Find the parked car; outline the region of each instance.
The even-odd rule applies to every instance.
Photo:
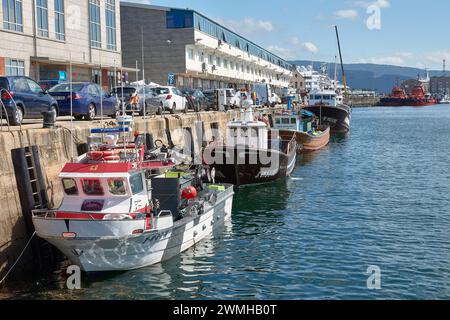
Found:
[[[42,80],[38,82],[38,83],[43,90],[48,90],[57,85],[63,83],[67,82],[66,81],[54,80]]]
[[[43,112],[53,109],[58,113],[58,105],[56,100],[44,90],[33,79],[23,76],[0,76],[0,82],[1,100],[6,110],[9,122],[12,125],[18,125],[22,123],[24,118],[40,118]],[[5,112],[2,111],[3,117],[6,117]]]
[[[223,89],[216,89],[218,93],[219,96],[224,94],[225,92],[225,96],[226,98],[224,104],[225,109],[239,107],[241,101],[240,97],[236,91],[234,89],[230,88],[227,88]]]
[[[207,110],[209,109],[208,104],[208,100],[205,96],[200,90],[184,88],[185,89],[181,89],[181,91],[186,98],[188,104],[188,108],[193,110],[196,112],[198,112],[202,110]]]
[[[216,98],[216,90],[213,89],[202,91],[206,99],[207,105],[207,111],[214,110],[218,110],[217,102]]]
[[[71,115],[71,99],[72,101],[72,115],[78,120],[84,119],[89,121],[95,119],[96,116],[101,114],[101,107],[103,107],[103,115],[108,116],[115,117],[118,110],[118,103],[117,98],[104,91],[99,85],[92,83],[72,83],[72,88],[69,82],[64,84],[60,84],[50,89],[49,93],[55,98],[58,103],[59,111],[59,115]]]
[[[188,107],[187,103],[187,99],[184,97],[182,92],[178,88],[170,86],[164,87],[157,87],[152,89],[161,100],[161,104],[163,109],[168,111],[173,114],[178,111],[182,111],[187,112]]]
[[[133,86],[126,86],[122,87],[117,87],[112,89],[111,95],[118,97],[119,107],[120,111],[124,106],[126,114],[131,115],[136,111],[140,116],[144,116],[144,100],[146,101],[145,108],[145,112],[148,113],[154,112],[158,110],[160,106],[160,103],[156,107],[147,101],[150,97],[151,98],[155,97],[155,92],[150,88],[146,86],[137,87]],[[136,94],[138,98],[138,103],[133,105],[131,103],[131,97]],[[123,105],[121,104],[123,100]]]

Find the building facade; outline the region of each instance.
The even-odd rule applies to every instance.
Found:
[[[289,87],[293,89],[294,89],[297,94],[300,94],[306,91],[306,85],[305,80],[301,73],[300,72],[299,68],[295,68],[295,69],[292,74]]]
[[[430,84],[430,93],[435,96],[440,97],[450,94],[450,77],[448,76],[434,76],[436,77],[431,77]]]
[[[253,83],[266,83],[275,89],[288,88],[292,72],[292,67],[288,62],[195,11],[123,2],[121,8],[122,46],[123,66],[130,67],[140,66],[144,60],[145,81],[165,85],[170,83],[173,78],[176,86],[206,89],[228,87],[240,88],[249,86]],[[144,78],[141,72],[139,80]],[[131,80],[135,75],[130,75]]]
[[[101,78],[104,86],[111,85],[117,73],[113,71],[121,66],[120,5],[118,0],[1,0],[0,15],[2,19],[0,26],[0,75],[26,75],[38,81],[49,80],[69,80],[69,66],[72,65],[72,80],[77,81],[91,81],[99,83]]]

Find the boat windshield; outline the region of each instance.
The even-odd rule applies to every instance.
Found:
[[[82,182],[81,180],[82,184],[83,192],[87,195],[94,195],[98,196],[100,195],[104,195],[103,187],[98,179],[83,179]]]
[[[66,195],[71,196],[78,195],[78,189],[75,180],[70,178],[64,178],[66,179],[62,179],[63,187],[66,194]]]
[[[123,179],[117,178],[113,178],[108,180],[109,192],[113,195],[124,195],[126,194],[125,183]]]

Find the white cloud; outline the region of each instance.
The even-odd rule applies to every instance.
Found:
[[[443,61],[444,59],[450,62],[450,51],[438,50],[436,51],[427,52],[415,54],[407,52],[395,53],[384,56],[372,57],[358,60],[359,63],[365,63],[382,64],[402,66],[410,66],[414,67],[427,68],[437,70],[441,70]]]
[[[335,16],[338,18],[343,19],[347,19],[354,20],[358,18],[358,12],[355,10],[350,9],[348,10],[339,10],[335,12]]]
[[[241,20],[230,20],[216,19],[217,22],[223,25],[239,34],[246,35],[262,34],[267,33],[274,31],[274,27],[272,21],[256,20],[252,18],[248,17]]]
[[[289,39],[289,44],[295,49],[312,53],[316,53],[318,50],[317,46],[314,43],[310,42],[306,42],[302,43],[298,37],[294,36]]]

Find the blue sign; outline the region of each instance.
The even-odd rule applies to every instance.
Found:
[[[59,71],[59,80],[62,81],[66,81],[67,79],[67,75],[66,71]]]
[[[168,86],[175,86],[175,75],[172,73],[168,73],[168,78],[167,82]]]

